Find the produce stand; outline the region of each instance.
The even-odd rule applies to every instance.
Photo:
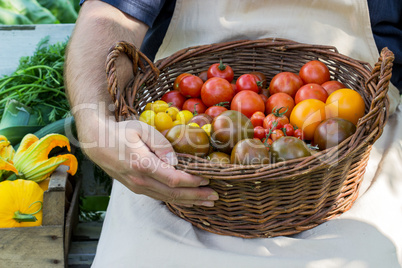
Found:
[[[69,251],[73,228],[78,223],[78,206],[79,194],[81,187],[81,180],[76,177],[71,177],[67,174],[65,166],[60,166],[51,176],[48,190],[44,192],[43,211],[43,221],[42,226],[32,227],[10,228],[4,228],[0,229],[0,267],[64,267],[66,263],[66,258]]]
[[[58,168],[51,178],[48,191],[44,193],[43,225],[39,227],[0,229],[0,267],[78,267],[89,267],[94,257],[102,222],[79,223],[79,201],[80,195],[84,188],[90,194],[97,189],[93,173],[93,166],[87,159],[78,164],[81,170],[80,174],[73,177],[69,176],[63,166]],[[54,44],[58,42],[65,42],[71,34],[75,24],[43,24],[41,25],[0,25],[0,50],[0,77],[12,74],[18,66],[21,57],[30,56],[34,53],[38,43],[45,37],[49,36],[49,44]],[[69,200],[65,197],[69,190],[69,181],[73,182],[74,188]],[[81,182],[84,177],[86,178],[84,183]]]

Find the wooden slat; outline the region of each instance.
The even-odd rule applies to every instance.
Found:
[[[51,176],[49,184],[49,189],[44,193],[43,208],[43,221],[42,225],[64,225],[65,213],[65,193],[67,181],[67,175],[66,171],[67,167],[63,166],[59,166],[54,172]]]
[[[0,267],[29,267],[33,268],[54,267],[64,267],[63,234],[64,231],[62,226],[40,226],[36,227],[12,228],[0,229]]]

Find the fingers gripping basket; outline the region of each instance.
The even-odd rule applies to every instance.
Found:
[[[365,115],[358,123],[356,133],[337,147],[328,149],[312,156],[276,164],[243,166],[228,164],[213,164],[207,160],[184,154],[178,154],[179,162],[176,168],[210,179],[210,187],[217,191],[220,197],[213,208],[195,206],[190,208],[167,203],[168,208],[175,214],[200,228],[216,234],[236,236],[245,238],[270,237],[295,234],[314,227],[341,214],[350,208],[358,196],[358,190],[364,174],[372,144],[379,138],[387,119],[389,102],[386,96],[391,75],[393,53],[384,47],[378,61],[373,68],[367,64],[342,55],[334,47],[304,44],[282,39],[262,39],[253,41],[246,40],[193,47],[181,50],[176,53],[153,64],[131,44],[123,42],[118,43],[111,49],[107,59],[108,89],[116,106],[116,118],[123,121],[132,118],[142,112],[147,103],[159,99],[166,92],[172,89],[175,78],[182,72],[198,74],[220,59],[231,66],[237,75],[252,71],[261,71],[267,76],[268,82],[276,74],[283,71],[297,72],[305,62],[316,59],[323,62],[329,67],[332,78],[359,92],[365,100]],[[125,88],[121,88],[117,80],[115,61],[121,54],[126,54],[133,62],[135,76]]]

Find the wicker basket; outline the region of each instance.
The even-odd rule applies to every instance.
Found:
[[[358,123],[356,133],[338,146],[322,151],[312,156],[276,164],[243,166],[228,164],[213,164],[207,160],[184,154],[178,154],[179,160],[178,169],[210,179],[210,186],[219,194],[220,198],[213,208],[199,206],[189,207],[167,204],[168,208],[175,214],[198,227],[216,234],[236,236],[245,238],[270,237],[295,234],[314,227],[337,216],[350,209],[357,197],[372,145],[380,136],[387,119],[389,102],[386,97],[392,69],[393,53],[384,47],[378,62],[373,68],[366,63],[341,55],[334,47],[304,44],[284,39],[239,40],[238,41],[193,47],[182,50],[153,64],[131,44],[121,41],[111,48],[107,61],[108,88],[116,107],[116,119],[127,120],[140,113],[147,103],[161,98],[163,94],[171,89],[175,78],[182,72],[197,74],[220,59],[231,66],[237,75],[252,71],[262,71],[269,80],[276,74],[283,71],[298,72],[301,66],[308,61],[317,59],[323,62],[329,67],[332,78],[359,92],[365,100],[365,115]],[[115,61],[121,54],[126,54],[133,61],[135,76],[125,89],[120,88],[117,79]]]

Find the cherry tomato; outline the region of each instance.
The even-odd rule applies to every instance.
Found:
[[[325,119],[325,104],[321,101],[314,99],[309,99],[302,101],[296,105],[292,111],[290,118],[290,123],[298,128],[303,130],[306,140],[312,140],[315,130],[321,121]]]
[[[234,73],[232,69],[229,65],[223,64],[222,60],[221,59],[220,63],[216,63],[211,65],[208,69],[207,74],[208,79],[212,78],[213,77],[219,77],[224,79],[228,81],[229,83],[232,82],[232,81],[234,77]]]
[[[297,128],[299,129],[295,129],[294,131],[294,135],[293,136],[302,140],[303,140],[305,139],[305,135],[303,131],[304,130]]]
[[[289,72],[282,72],[277,74],[276,74],[271,81],[269,87],[269,91],[271,95],[281,92],[281,93],[285,93],[289,95],[290,95],[293,99],[298,89],[304,84],[302,80],[299,76],[299,75]]]
[[[258,111],[263,112],[265,111],[265,105],[263,101],[259,95],[256,92],[248,90],[242,90],[234,96],[233,100],[232,100],[230,109],[238,111],[242,113],[248,117],[249,118],[256,112]]]
[[[326,108],[327,118],[339,117],[350,121],[356,125],[358,121],[365,113],[365,104],[364,100],[359,93],[351,89],[345,88],[337,90],[330,95],[327,99],[326,104]]]
[[[255,75],[251,74],[244,74],[240,76],[236,81],[237,90],[239,91],[248,90],[256,92],[254,93],[259,93],[261,89],[261,87],[258,82],[259,82],[258,78]]]
[[[253,113],[251,117],[250,116],[251,123],[252,123],[254,127],[261,126],[263,126],[263,121],[265,117],[265,114],[263,112],[259,111],[258,111],[254,113]]]
[[[201,98],[204,103],[207,107],[213,106],[219,103],[226,102],[231,102],[234,96],[233,88],[228,81],[222,78],[214,77],[207,80],[203,85],[201,89]]]
[[[339,89],[346,88],[346,86],[342,83],[338,81],[334,80],[333,80],[325,82],[321,86],[327,91],[328,95],[329,95],[335,91]]]
[[[174,106],[181,110],[184,103],[186,99],[179,91],[169,91],[163,95],[161,99],[172,106]]]
[[[263,121],[263,127],[267,129],[273,130],[276,129],[280,129],[284,127],[284,125],[289,123],[289,119],[284,114],[286,108],[281,107],[279,108],[278,108],[271,113],[266,116]],[[282,109],[285,109],[285,110],[282,113]]]
[[[231,84],[234,94],[237,94],[239,92],[235,83],[232,82]]]
[[[190,75],[183,77],[179,84],[179,92],[184,96],[188,98],[194,97],[192,98],[199,97],[201,94],[201,87],[202,87],[204,83],[203,83],[202,79],[197,76],[193,75]]]
[[[209,71],[203,71],[201,72],[200,72],[198,76],[202,79],[203,83],[204,82],[208,80],[207,73]]]
[[[268,150],[269,150],[273,142],[272,139],[266,136],[263,140],[262,138],[263,145],[264,144],[267,149]]]
[[[256,76],[261,83],[261,88],[265,89],[267,85],[267,79],[265,75],[261,72],[257,71],[254,71],[249,73],[252,74]]]
[[[205,112],[207,108],[200,98],[190,98],[186,100],[183,105],[183,110],[187,110],[194,114],[200,114],[205,113]]]
[[[160,132],[170,128],[173,127],[173,121],[171,117],[167,113],[163,112],[157,112],[155,116],[155,128]]]
[[[280,92],[272,95],[269,97],[265,104],[266,106],[265,113],[268,114],[272,112],[274,108],[277,108],[282,107],[287,108],[287,110],[285,114],[288,118],[289,118],[292,111],[295,105],[294,99],[289,95],[285,93]],[[286,109],[283,109],[283,111],[286,110]]]
[[[254,138],[257,138],[261,140],[262,139],[266,136],[265,129],[261,126],[257,126],[255,127],[254,128]]]
[[[192,74],[188,73],[183,73],[178,76],[177,77],[174,82],[173,87],[174,90],[179,90],[179,84],[184,77]]]
[[[328,67],[322,62],[317,60],[313,60],[308,62],[301,67],[299,71],[299,75],[305,84],[311,83],[315,83],[320,85],[330,80],[330,73]]]
[[[280,138],[284,137],[285,136],[283,131],[280,129],[274,129],[271,134],[271,136],[270,136],[273,142],[274,142]]]
[[[205,112],[207,114],[213,118],[214,118],[219,115],[225,111],[229,110],[226,107],[222,106],[210,106],[210,108],[209,106]]]
[[[294,129],[293,125],[289,124],[285,124],[283,128],[282,127],[283,133],[287,136],[294,136]]]
[[[328,93],[327,92],[321,85],[313,83],[309,83],[302,86],[297,92],[295,98],[295,103],[297,104],[302,101],[308,99],[316,99],[325,102],[328,97]]]

